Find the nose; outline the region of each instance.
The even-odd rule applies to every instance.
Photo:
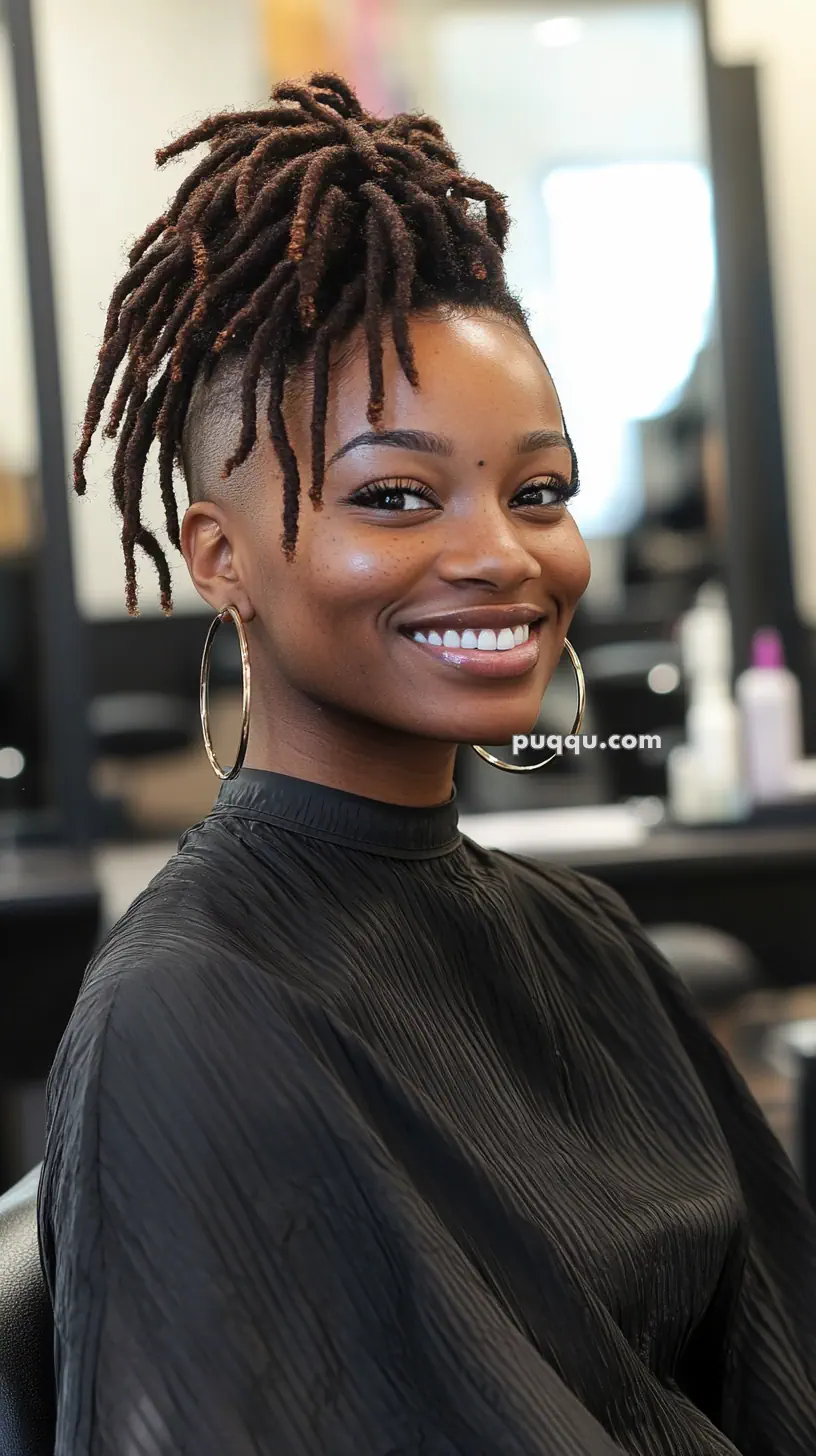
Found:
[[[499,590],[515,590],[524,582],[540,578],[542,574],[541,564],[524,544],[519,530],[497,502],[482,502],[477,508],[457,517],[451,516],[445,539],[437,561],[440,578],[451,585],[480,585]]]

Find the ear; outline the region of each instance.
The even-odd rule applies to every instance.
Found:
[[[253,619],[255,612],[242,578],[234,547],[233,528],[224,509],[211,501],[198,501],[188,507],[181,526],[181,547],[190,576],[200,596],[217,612],[229,605],[235,606],[245,623]]]

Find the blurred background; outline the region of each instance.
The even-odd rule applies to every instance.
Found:
[[[806,1174],[799,1069],[809,1052],[816,854],[816,453],[808,386],[816,374],[816,191],[814,185],[816,10],[809,0],[552,0],[31,0],[0,0],[0,976],[0,1186],[40,1157],[43,1081],[93,947],[174,849],[180,832],[209,812],[216,786],[201,745],[197,683],[208,612],[174,562],[175,615],[163,619],[149,580],[138,620],[126,617],[118,520],[109,496],[110,448],[97,444],[89,462],[89,500],[69,497],[69,468],[111,294],[130,244],[176,189],[185,162],[156,171],[154,150],[212,110],[261,104],[275,81],[325,67],[348,75],[371,110],[424,109],[439,118],[467,168],[507,193],[513,224],[507,266],[556,381],[583,478],[574,513],[592,551],[593,580],[570,634],[588,678],[586,733],[653,735],[658,741],[629,752],[568,754],[537,775],[498,774],[464,747],[456,769],[463,828],[485,844],[576,864],[616,885],[689,981]],[[799,746],[774,791],[752,793],[744,752],[728,747],[756,631],[772,628],[795,684]],[[240,723],[240,657],[226,630],[216,638],[211,693],[216,750],[226,762]],[[567,733],[574,714],[574,682],[565,668],[546,695],[539,731]],[[690,755],[702,679],[718,749]],[[145,517],[162,522],[156,482]]]

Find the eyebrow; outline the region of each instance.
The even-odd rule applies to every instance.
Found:
[[[327,462],[327,468],[354,450],[379,446],[397,449],[401,449],[448,457],[454,455],[454,446],[452,441],[445,437],[425,432],[405,429],[398,429],[378,432],[368,431],[355,436],[335,451]]]
[[[428,432],[405,429],[395,429],[381,432],[365,431],[346,442],[334,452],[327,462],[326,469],[354,450],[378,446],[419,452],[450,458],[455,452],[454,444],[449,438]],[[545,429],[528,432],[517,441],[517,454],[528,454],[550,448],[570,448],[568,440],[558,431]]]
[[[526,454],[550,448],[558,447],[570,450],[570,444],[566,437],[558,431],[545,429],[530,432],[519,439],[517,446],[518,454]]]

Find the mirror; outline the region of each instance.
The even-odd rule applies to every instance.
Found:
[[[583,487],[573,509],[591,549],[594,578],[569,634],[586,670],[589,706],[584,732],[658,735],[661,745],[612,754],[564,755],[538,775],[502,775],[463,749],[456,773],[464,809],[480,810],[607,802],[665,792],[664,755],[681,734],[685,708],[674,630],[702,582],[722,577],[725,477],[703,30],[696,0],[582,0],[569,6],[513,0],[385,0],[285,3],[281,0],[175,0],[172,8],[145,3],[138,27],[125,21],[119,7],[89,7],[77,0],[68,7],[51,6],[40,40],[46,167],[53,184],[53,252],[69,431],[80,419],[107,301],[127,246],[177,185],[178,170],[156,173],[152,150],[211,109],[258,104],[278,78],[328,66],[349,74],[366,105],[380,111],[420,107],[439,118],[468,169],[505,191],[514,221],[506,260],[510,279],[529,311],[533,331],[554,376],[579,459]],[[152,621],[155,592],[145,590],[142,622],[125,619],[117,522],[106,505],[108,465],[103,446],[88,469],[92,497],[73,509],[76,577],[100,696],[123,691],[123,663],[132,689],[166,693],[168,683],[184,684],[192,714],[205,611],[175,564],[176,619]],[[175,832],[210,807],[215,787],[194,727],[189,747],[135,762],[121,756],[107,781],[142,833]],[[566,662],[547,693],[538,729],[565,734],[574,718],[575,688]],[[224,711],[222,758],[238,733],[237,685],[227,663],[216,711]],[[123,91],[117,80],[122,46],[151,85]],[[146,516],[162,520],[155,489]]]
[[[9,35],[0,9],[0,312],[4,342],[0,355],[0,841],[14,839],[28,811],[42,809],[47,798],[44,745],[44,727],[40,687],[37,574],[42,532],[36,414],[16,125]]]

